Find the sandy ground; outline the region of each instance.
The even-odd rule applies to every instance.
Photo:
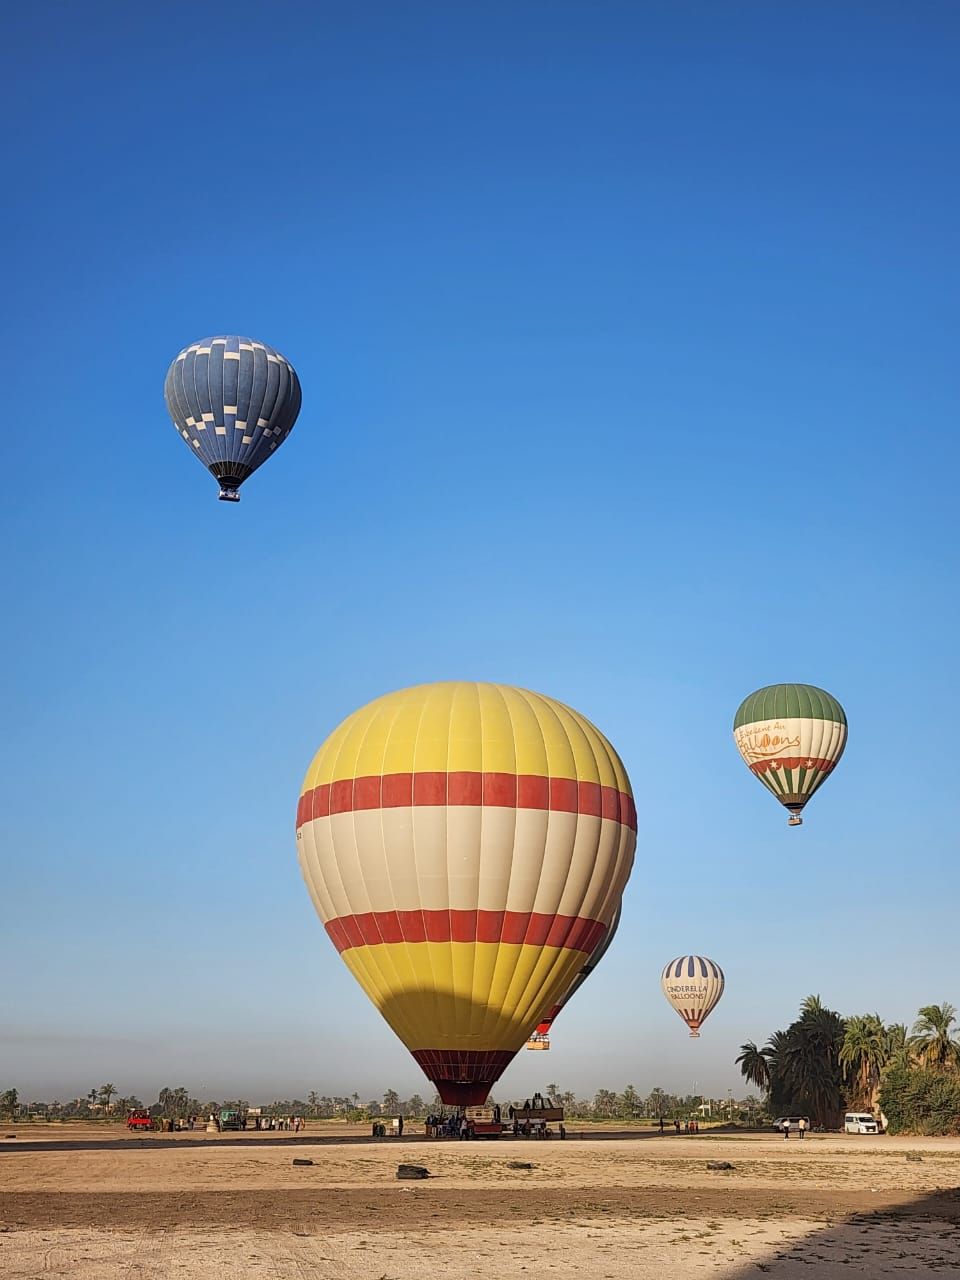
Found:
[[[820,1137],[785,1142],[776,1135],[606,1138],[472,1143],[361,1139],[361,1132],[326,1128],[320,1134],[171,1135],[147,1140],[101,1129],[19,1130],[17,1139],[0,1139],[0,1275],[12,1278],[64,1275],[84,1280],[173,1277],[189,1280],[266,1277],[276,1280],[405,1280],[427,1276],[523,1278],[538,1270],[554,1278],[745,1277],[819,1278],[934,1274],[960,1277],[960,1140]],[[427,1165],[432,1177],[418,1184],[396,1181],[400,1159]],[[708,1170],[713,1160],[729,1160],[732,1171]],[[293,1166],[293,1158],[314,1160],[311,1166]]]

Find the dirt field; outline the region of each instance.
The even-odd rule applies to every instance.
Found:
[[[777,1136],[574,1136],[565,1141],[429,1142],[415,1136],[370,1142],[365,1130],[327,1127],[296,1139],[292,1134],[166,1135],[143,1140],[114,1129],[18,1129],[16,1139],[0,1138],[0,1272],[6,1279],[61,1275],[86,1280],[168,1277],[196,1280],[268,1277],[272,1280],[404,1280],[441,1275],[456,1280],[479,1276],[524,1280],[537,1270],[557,1279],[644,1280],[648,1277],[807,1277],[960,1275],[960,1140],[820,1137],[785,1142]],[[418,1184],[395,1180],[400,1159],[427,1165],[432,1177]],[[735,1165],[729,1172],[707,1169],[714,1159]],[[310,1166],[293,1166],[293,1158],[314,1160]]]

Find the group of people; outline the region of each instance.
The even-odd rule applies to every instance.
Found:
[[[431,1114],[426,1117],[426,1136],[441,1137],[454,1137],[467,1138],[469,1129],[469,1123],[465,1117],[454,1114],[447,1116],[440,1114]]]
[[[699,1122],[697,1118],[689,1119],[682,1123],[678,1117],[673,1122],[677,1134],[683,1132],[689,1134],[697,1134],[699,1131]],[[666,1126],[664,1118],[661,1116],[659,1120],[659,1130],[662,1135]]]

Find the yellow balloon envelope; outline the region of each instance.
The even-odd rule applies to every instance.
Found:
[[[297,813],[299,864],[326,931],[354,976],[448,1104],[482,1103],[542,1015],[566,993],[613,923],[634,859],[637,814],[627,774],[613,747],[585,717],[548,697],[509,686],[450,681],[388,693],[347,718],[320,748],[307,773]]]

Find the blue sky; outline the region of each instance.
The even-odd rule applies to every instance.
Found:
[[[392,687],[454,676],[515,682],[558,697],[590,715],[620,750],[637,790],[641,838],[617,944],[556,1028],[552,1053],[517,1061],[498,1092],[522,1097],[536,1086],[740,1089],[732,1059],[744,1038],[765,1038],[813,990],[838,1009],[909,1021],[920,1003],[960,999],[951,905],[960,889],[955,812],[958,338],[957,9],[951,4],[620,3],[261,5],[65,6],[11,16],[4,56],[6,198],[3,203],[6,464],[0,475],[4,543],[0,811],[4,888],[0,956],[7,978],[2,1087],[69,1097],[107,1079],[145,1097],[164,1084],[252,1097],[430,1088],[337,959],[314,914],[297,869],[293,824],[301,778],[317,745],[349,711]],[[161,394],[166,365],[186,342],[226,331],[250,334],[281,349],[302,377],[304,410],[288,442],[229,508],[169,425]],[[732,714],[746,692],[779,679],[820,683],[843,701],[852,725],[848,753],[798,831],[744,768],[731,742]],[[696,1043],[658,992],[661,964],[688,949],[713,956],[728,972],[728,992]]]

